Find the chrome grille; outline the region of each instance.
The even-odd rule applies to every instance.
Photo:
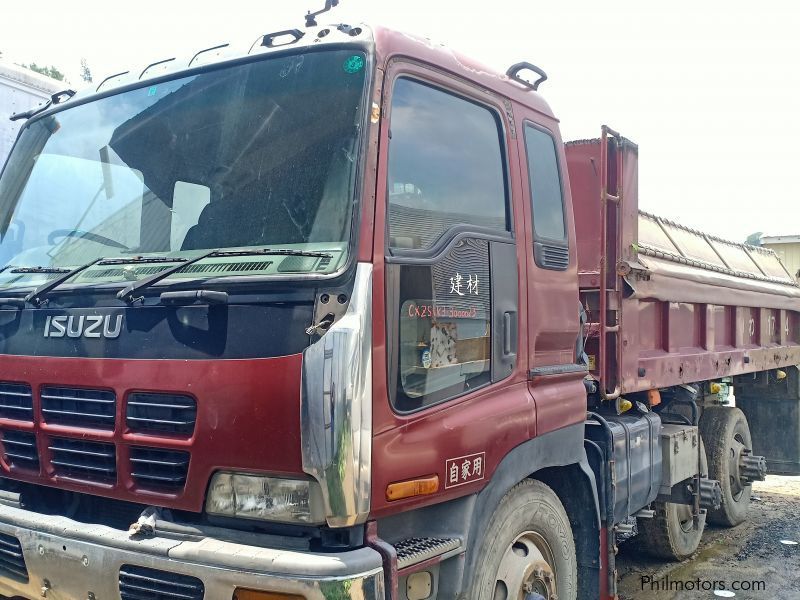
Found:
[[[197,409],[195,399],[189,396],[170,394],[144,393],[133,393],[128,396],[126,421],[128,428],[135,432],[146,433],[169,433],[190,436],[194,431]]]
[[[131,466],[131,474],[135,482],[144,487],[166,488],[173,489],[182,489],[186,481],[190,457],[189,452],[138,447],[132,447],[130,456]]]
[[[33,412],[32,391],[30,386],[26,384],[13,383],[7,382],[0,382],[0,418],[24,421],[29,422],[33,422]]]
[[[86,481],[112,483],[116,481],[116,456],[114,444],[63,438],[53,438],[49,447],[52,454],[51,464],[55,467],[57,475]]]
[[[119,592],[122,600],[202,600],[204,596],[204,585],[201,580],[194,577],[148,568],[130,565],[124,565],[120,568],[119,577]]]
[[[4,460],[10,467],[34,470],[38,471],[39,467],[39,460],[36,442],[35,434],[31,432],[18,431],[12,430],[3,430],[0,434],[2,438]]]
[[[20,543],[16,538],[10,535],[0,533],[0,577],[8,577],[17,581],[28,582],[29,578],[25,562]]]
[[[106,390],[80,389],[48,386],[41,389],[42,414],[46,423],[69,425],[110,430],[114,429],[116,405],[115,392]]]

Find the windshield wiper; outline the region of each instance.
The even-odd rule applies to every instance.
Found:
[[[130,305],[141,298],[134,295],[137,291],[142,290],[152,285],[174,273],[199,261],[209,257],[216,256],[218,252],[216,250],[198,256],[194,258],[185,260],[143,279],[137,281],[124,288],[117,294],[117,298],[123,300]]]
[[[32,304],[38,308],[47,301],[46,296],[48,293],[77,274],[87,269],[104,260],[103,258],[99,258],[73,269],[64,271],[60,271],[62,274],[50,281],[43,284],[36,288],[24,298],[24,302]]]
[[[17,267],[12,269],[9,273],[20,274],[55,274],[72,272],[70,268],[50,267],[34,266],[36,267]]]
[[[134,294],[141,291],[195,263],[205,259],[215,257],[238,256],[274,255],[283,256],[298,256],[328,258],[332,257],[330,253],[285,249],[259,249],[255,250],[245,250],[237,251],[215,250],[184,261],[131,284],[124,288],[117,294],[117,298],[131,304],[143,298]]]
[[[112,258],[105,259],[98,264],[103,265],[139,264],[152,263],[172,263],[177,262],[182,263],[187,261],[187,259],[183,258],[160,256],[149,257],[143,256],[136,256],[132,257]]]

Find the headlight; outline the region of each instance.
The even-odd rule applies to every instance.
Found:
[[[321,491],[317,483],[307,481],[267,477],[226,472],[217,472],[212,479],[206,503],[206,512],[214,515],[288,523],[319,524],[325,521],[323,513]]]

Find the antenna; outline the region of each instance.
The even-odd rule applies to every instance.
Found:
[[[338,6],[340,0],[326,0],[324,8],[318,11],[314,12],[308,11],[305,17],[306,22],[305,25],[307,27],[312,27],[317,25],[316,18],[319,15],[329,11],[334,7]]]

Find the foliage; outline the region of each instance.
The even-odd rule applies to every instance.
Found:
[[[53,66],[41,66],[34,63],[20,65],[28,69],[41,74],[60,81],[65,81],[65,76],[57,67]]]
[[[81,66],[80,76],[83,81],[87,83],[92,83],[93,80],[91,71],[85,58],[82,58],[80,62]]]
[[[745,243],[749,245],[757,246],[761,245],[760,242],[763,232],[755,232],[747,237]]]

